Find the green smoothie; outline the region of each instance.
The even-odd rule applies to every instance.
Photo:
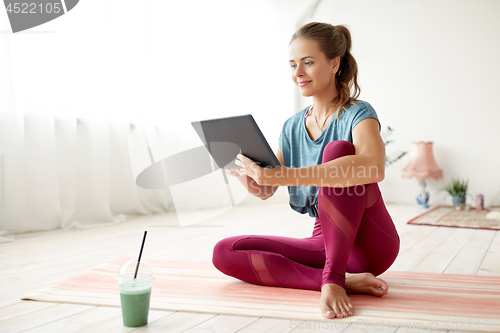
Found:
[[[151,288],[144,290],[137,290],[133,293],[127,293],[121,292],[120,294],[122,311],[123,321],[124,326],[131,327],[138,327],[146,325],[148,321],[149,306],[150,300]]]
[[[133,275],[127,274],[117,276],[119,284],[123,323],[127,327],[138,327],[146,325],[148,321],[148,317],[151,291],[154,275],[139,274],[136,279],[133,279]]]

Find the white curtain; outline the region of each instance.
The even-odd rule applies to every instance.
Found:
[[[134,180],[140,170],[133,169],[134,162],[150,163],[149,156],[130,149],[130,134],[133,129],[141,129],[156,161],[202,144],[191,126],[191,121],[249,113],[253,115],[274,151],[283,121],[294,113],[293,85],[289,77],[287,50],[289,39],[294,30],[294,23],[308,2],[269,0],[250,1],[222,0],[205,1],[117,0],[81,0],[74,9],[57,19],[35,28],[16,34],[5,33],[10,30],[6,13],[0,10],[0,74],[0,236],[0,240],[12,240],[8,233],[63,228],[82,228],[124,221],[129,214],[146,214],[161,213],[174,209],[174,199],[169,190],[150,190],[137,187]],[[192,209],[216,207],[227,204],[227,199],[207,200],[207,193],[199,193],[188,186],[185,190],[190,199],[184,204]],[[190,204],[197,196],[201,199],[199,204]]]

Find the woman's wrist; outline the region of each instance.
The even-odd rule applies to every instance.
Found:
[[[283,166],[276,168],[263,168],[262,174],[256,182],[259,184],[268,186],[272,187],[281,186],[288,186],[290,173],[291,169]]]
[[[242,176],[237,177],[238,180],[243,186],[247,191],[249,193],[254,196],[264,200],[270,197],[275,193],[276,189],[271,186],[265,185],[260,185],[253,179],[252,178],[245,175],[240,175]]]

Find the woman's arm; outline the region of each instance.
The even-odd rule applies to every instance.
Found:
[[[230,169],[225,171],[230,175],[235,176],[238,180],[250,194],[259,198],[263,200],[266,200],[274,195],[279,186],[259,185],[255,180],[248,176],[243,174],[238,174],[238,169]],[[282,150],[279,147],[275,154],[281,165],[283,166]]]
[[[310,186],[333,187],[348,187],[362,184],[366,184],[383,181],[385,174],[385,146],[379,132],[379,124],[377,120],[373,118],[367,118],[358,123],[354,128],[352,132],[353,142],[355,149],[355,155],[345,156],[323,164],[299,168],[290,168],[282,167],[277,169],[261,168],[250,159],[239,154],[239,166],[245,166],[244,173],[255,181],[258,185],[279,186]]]

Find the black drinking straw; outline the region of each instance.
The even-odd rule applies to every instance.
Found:
[[[142,254],[145,241],[147,233],[147,231],[145,231],[144,234],[142,243],[139,255],[138,261],[135,272],[134,277],[134,279],[136,279],[139,267]]]

